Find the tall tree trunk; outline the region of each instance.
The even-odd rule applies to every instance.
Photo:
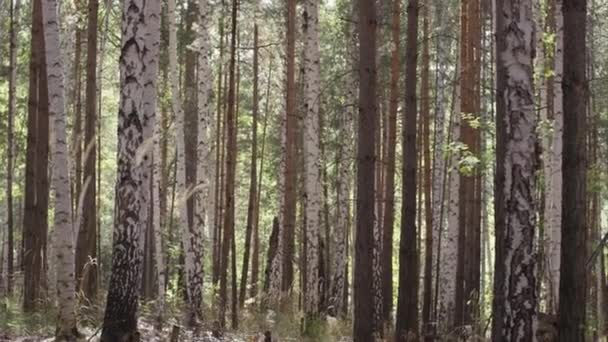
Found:
[[[533,79],[533,60],[535,24],[532,20],[532,0],[518,1],[506,0],[496,10],[503,15],[496,28],[499,39],[497,69],[498,77],[503,80],[495,95],[506,100],[497,113],[497,120],[503,122],[505,126],[504,135],[497,142],[497,149],[505,153],[497,156],[497,166],[504,175],[504,188],[498,190],[501,204],[507,204],[502,210],[503,216],[496,216],[504,230],[501,239],[496,240],[499,249],[503,251],[503,258],[495,260],[503,265],[495,269],[503,272],[503,282],[495,285],[495,290],[501,291],[493,309],[503,311],[496,316],[503,320],[500,324],[494,324],[494,328],[501,328],[494,335],[510,341],[534,340],[536,320],[536,257],[534,253],[536,214],[535,210],[536,132],[536,116],[534,104]]]
[[[562,85],[564,122],[563,131],[563,152],[562,227],[559,308],[559,339],[565,341],[584,341],[585,329],[587,272],[586,263],[587,230],[586,211],[586,121],[586,113],[588,85],[586,75],[586,25],[587,0],[563,0],[563,67],[563,81]]]
[[[399,262],[399,287],[395,337],[397,341],[404,341],[411,338],[418,338],[418,306],[419,288],[418,277],[419,259],[416,243],[417,238],[416,219],[417,147],[416,142],[417,115],[416,98],[416,84],[418,21],[419,5],[418,0],[410,0],[407,7],[408,19],[406,55],[406,65],[405,104],[403,140],[403,164],[402,168],[403,182],[402,198],[403,202],[401,215],[402,220]]]
[[[387,137],[386,170],[384,185],[385,187],[384,192],[385,206],[383,220],[383,248],[382,252],[383,278],[382,294],[383,302],[383,321],[386,323],[390,321],[393,307],[393,269],[392,265],[393,255],[393,246],[395,202],[395,174],[397,134],[397,119],[399,99],[400,41],[400,19],[401,5],[399,0],[393,0],[392,5],[392,16],[391,27],[393,47],[391,54],[391,70],[388,119],[387,125],[388,133]]]
[[[126,1],[123,6],[122,45],[120,61],[120,72],[121,96],[118,117],[118,174],[116,188],[116,207],[111,273],[101,341],[122,341],[140,338],[137,329],[138,287],[141,277],[142,247],[142,233],[149,219],[150,159],[146,141],[152,138],[155,118],[156,100],[156,85],[160,36],[160,1],[141,2],[137,0]]]
[[[423,34],[421,88],[421,102],[420,113],[422,121],[422,144],[424,188],[425,255],[424,270],[423,299],[422,315],[423,323],[423,332],[426,341],[432,341],[432,307],[433,295],[432,290],[433,276],[433,262],[434,254],[433,247],[434,243],[433,218],[431,208],[431,171],[430,148],[430,83],[430,58],[429,47],[430,43],[429,22],[429,4],[424,4],[422,8],[423,14]]]
[[[184,270],[187,299],[187,324],[194,327],[202,317],[202,254],[203,250],[202,241],[202,227],[191,225],[188,219],[188,200],[192,190],[187,184],[186,140],[185,125],[185,116],[181,103],[177,70],[177,41],[175,17],[175,0],[170,0],[168,4],[169,34],[169,72],[172,97],[172,106],[175,117],[175,135],[177,151],[177,186],[179,194],[178,199],[180,225],[182,230],[182,243],[184,254]]]
[[[234,191],[236,159],[236,108],[236,90],[235,67],[236,63],[237,17],[238,0],[232,0],[230,52],[228,101],[228,105],[225,122],[227,135],[226,136],[226,157],[225,166],[226,170],[224,207],[225,209],[223,220],[223,235],[221,252],[220,273],[220,304],[219,311],[220,327],[225,328],[225,314],[228,303],[227,288],[228,283],[227,272],[229,265],[229,254],[234,233]]]
[[[359,15],[358,19],[359,43],[359,107],[357,169],[357,195],[356,206],[357,217],[355,241],[354,294],[354,342],[373,341],[373,295],[372,290],[373,286],[372,273],[374,210],[375,201],[374,196],[375,168],[375,134],[377,122],[376,83],[377,79],[376,62],[376,37],[377,21],[375,0],[359,0],[357,3]]]
[[[284,184],[283,198],[281,238],[279,244],[282,249],[280,255],[282,259],[281,276],[281,286],[282,296],[285,296],[292,286],[294,276],[293,267],[295,236],[296,192],[296,166],[297,158],[296,154],[297,124],[296,88],[295,79],[295,46],[296,24],[296,0],[287,0],[286,37],[286,57],[287,71],[286,88],[285,151]]]
[[[81,276],[77,278],[82,285],[80,289],[89,300],[94,299],[97,290],[96,285],[97,266],[88,259],[95,260],[97,256],[96,225],[97,225],[96,198],[97,185],[96,178],[96,124],[97,116],[96,112],[97,106],[97,40],[99,0],[89,0],[87,38],[87,67],[85,137],[84,144],[85,148],[84,157],[84,181],[88,186],[85,191],[82,216],[83,222],[81,227],[74,227],[78,230],[77,247],[76,271]]]
[[[6,180],[7,192],[6,196],[7,214],[7,242],[6,246],[7,250],[7,256],[6,289],[9,296],[12,292],[14,267],[14,235],[13,190],[13,167],[15,147],[14,140],[14,123],[16,112],[16,98],[17,54],[18,50],[17,39],[17,34],[19,27],[19,22],[18,22],[20,6],[20,0],[10,0],[10,30],[9,37],[10,41],[9,56],[9,91],[7,139],[7,163]]]
[[[54,138],[52,155],[53,167],[52,179],[54,192],[54,231],[57,250],[57,285],[59,309],[57,328],[55,334],[57,340],[70,340],[78,335],[76,326],[74,276],[74,257],[71,212],[70,183],[68,168],[68,155],[66,125],[67,117],[65,113],[63,67],[60,44],[59,22],[57,16],[57,8],[58,4],[56,0],[44,0],[42,4],[43,27],[45,43],[45,60],[48,83],[49,119],[53,125],[53,134]]]
[[[48,157],[49,139],[48,94],[42,12],[42,0],[35,0],[32,5],[32,22],[28,113],[28,129],[26,158],[25,193],[25,206],[23,226],[23,239],[22,266],[24,270],[24,281],[23,306],[25,312],[33,312],[41,298],[41,278],[43,274],[43,255],[48,227],[48,198],[49,194],[48,181]]]
[[[549,234],[548,251],[548,270],[550,283],[551,305],[555,313],[559,313],[559,296],[561,260],[562,227],[562,197],[563,187],[562,183],[563,171],[562,163],[563,157],[562,153],[563,147],[564,125],[564,103],[562,85],[562,81],[564,73],[564,17],[562,12],[563,0],[552,0],[554,4],[554,13],[548,14],[554,16],[555,26],[555,48],[553,56],[554,61],[552,86],[553,92],[553,134],[549,160],[551,173],[549,179],[551,185],[545,199],[546,206],[545,210],[546,230]]]
[[[248,276],[250,251],[251,247],[253,230],[254,230],[256,210],[257,196],[257,138],[258,116],[259,93],[258,80],[259,67],[258,28],[257,21],[254,24],[254,40],[253,63],[253,93],[252,118],[253,116],[252,131],[251,162],[250,171],[250,183],[245,240],[245,247],[243,259],[243,266],[241,276],[239,299],[239,306],[243,308],[245,300],[247,280]]]
[[[305,191],[304,196],[306,204],[305,217],[306,215],[307,272],[306,295],[304,299],[304,309],[306,317],[305,331],[310,330],[314,325],[319,313],[320,295],[319,291],[321,287],[319,273],[320,251],[320,233],[322,205],[321,180],[320,170],[321,168],[319,110],[320,96],[320,64],[319,41],[319,5],[317,0],[306,0],[304,6],[303,19],[302,23],[303,27],[305,44],[304,51],[304,112],[303,145]]]

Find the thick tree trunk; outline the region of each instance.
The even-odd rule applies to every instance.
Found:
[[[503,272],[503,282],[495,285],[495,290],[500,291],[494,310],[502,310],[496,317],[500,317],[502,323],[494,324],[494,328],[501,328],[493,334],[509,341],[530,341],[535,339],[536,311],[536,257],[534,253],[536,215],[534,199],[535,195],[536,147],[536,118],[533,87],[534,22],[532,20],[532,1],[508,1],[503,2],[497,9],[503,16],[495,29],[502,42],[498,48],[497,72],[504,81],[498,89],[496,96],[503,97],[505,105],[497,114],[497,119],[505,124],[504,136],[497,142],[499,150],[505,152],[497,157],[497,164],[504,174],[504,187],[497,189],[501,197],[501,202],[507,205],[503,210],[504,216],[498,218],[504,228],[503,237],[495,242],[501,246],[496,248],[503,251],[503,257],[495,261],[503,265],[495,269]]]
[[[321,213],[322,207],[321,178],[320,171],[321,167],[319,115],[320,91],[320,72],[319,33],[319,5],[317,0],[306,0],[304,6],[303,19],[302,23],[303,27],[305,44],[304,51],[304,122],[303,133],[304,185],[304,199],[306,203],[306,209],[305,213],[306,219],[307,265],[306,294],[304,300],[304,309],[306,317],[305,331],[314,326],[319,313],[320,294],[319,271]]]
[[[374,195],[375,169],[375,134],[377,122],[376,86],[377,82],[376,59],[376,31],[377,27],[376,6],[374,0],[359,0],[357,4],[359,15],[358,19],[359,43],[359,113],[357,167],[357,191],[356,210],[357,216],[355,242],[354,293],[354,342],[373,341],[373,295],[372,291],[373,285],[372,276],[374,209],[375,202]]]
[[[23,307],[26,312],[34,311],[38,302],[42,299],[41,288],[41,277],[43,273],[43,255],[48,227],[48,198],[49,194],[48,181],[48,157],[49,139],[48,96],[42,12],[42,0],[37,0],[32,3],[32,21],[29,92],[28,99],[28,125],[25,178],[25,189],[23,227],[22,265],[24,272],[24,278]]]
[[[121,96],[118,117],[118,176],[116,188],[116,209],[111,273],[101,341],[122,341],[140,338],[137,329],[138,285],[141,279],[142,245],[142,233],[147,225],[149,213],[150,156],[146,147],[146,139],[152,139],[155,118],[156,96],[156,82],[158,66],[158,55],[160,39],[160,1],[141,2],[140,0],[126,1],[123,6],[122,45],[120,61]]]
[[[563,131],[563,173],[561,238],[561,249],[559,307],[559,339],[565,341],[584,341],[585,331],[587,272],[586,262],[587,236],[586,203],[586,172],[587,168],[586,151],[586,114],[588,85],[586,75],[586,25],[587,0],[563,0],[563,37],[564,41],[563,60],[563,81],[562,85],[564,122]]]
[[[402,168],[403,182],[402,196],[403,202],[401,216],[401,235],[399,261],[399,284],[395,339],[399,341],[405,341],[411,338],[418,338],[418,310],[419,284],[418,280],[419,258],[417,247],[416,210],[417,157],[416,130],[417,126],[416,85],[418,22],[419,5],[418,0],[409,0],[407,10],[408,16],[406,62],[405,106],[403,140],[403,164]]]

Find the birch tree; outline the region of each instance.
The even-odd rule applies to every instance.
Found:
[[[149,157],[145,140],[151,139],[155,116],[151,108],[156,108],[155,90],[156,85],[157,55],[160,36],[160,1],[128,0],[123,5],[121,54],[119,59],[120,67],[120,99],[118,117],[118,162],[112,264],[104,321],[100,341],[122,341],[140,338],[137,329],[137,314],[143,252],[143,230],[147,225],[148,219],[150,172]]]
[[[497,23],[497,35],[500,41],[497,47],[497,72],[502,80],[497,91],[497,96],[504,98],[497,110],[497,120],[502,122],[503,133],[497,141],[498,146],[497,165],[504,171],[504,180],[503,187],[496,190],[502,198],[500,204],[504,205],[502,216],[496,216],[497,220],[501,220],[504,231],[501,239],[497,239],[497,244],[502,244],[503,258],[496,258],[496,263],[504,264],[499,268],[503,273],[503,281],[495,286],[495,290],[500,291],[495,302],[494,310],[502,310],[501,314],[495,316],[503,321],[499,324],[494,324],[494,329],[500,329],[494,335],[510,341],[529,341],[535,338],[537,300],[536,289],[536,257],[534,251],[536,216],[534,198],[535,194],[536,132],[536,115],[534,105],[533,78],[534,24],[532,12],[533,5],[531,0],[519,1],[503,1],[497,8],[501,16]]]
[[[52,162],[53,166],[52,179],[54,194],[54,230],[56,247],[57,279],[57,293],[59,306],[57,327],[55,335],[57,340],[71,340],[78,336],[75,311],[74,252],[72,232],[70,182],[68,170],[68,155],[64,90],[63,65],[60,46],[59,22],[57,16],[58,5],[57,0],[43,0],[42,5],[43,26],[45,45],[45,59],[48,83],[49,119],[53,126]]]

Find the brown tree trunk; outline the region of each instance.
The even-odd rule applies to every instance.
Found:
[[[228,105],[225,124],[226,126],[226,160],[225,165],[226,169],[225,205],[225,210],[223,220],[223,234],[221,254],[220,281],[220,304],[219,311],[220,327],[225,328],[226,319],[225,314],[228,301],[227,287],[228,285],[227,272],[229,265],[229,254],[234,233],[234,192],[237,142],[236,137],[236,80],[235,76],[236,56],[237,12],[238,4],[238,0],[232,0],[232,6],[231,29],[230,51]]]
[[[82,225],[79,229],[76,250],[76,271],[79,288],[89,300],[93,299],[97,291],[96,284],[97,267],[89,262],[89,257],[93,259],[97,257],[96,225],[97,221],[96,202],[96,190],[97,186],[96,177],[96,124],[97,116],[96,112],[97,106],[97,40],[99,0],[89,0],[88,8],[87,49],[87,57],[86,70],[87,74],[86,93],[86,110],[84,150],[85,161],[84,179],[88,186],[85,191],[82,213],[83,217]],[[85,272],[85,265],[89,265]]]
[[[433,296],[432,291],[433,275],[433,220],[431,206],[431,170],[430,147],[430,69],[430,61],[429,46],[430,42],[429,25],[429,5],[425,4],[422,8],[423,14],[423,38],[421,88],[421,116],[423,128],[422,134],[423,150],[422,152],[423,156],[424,193],[425,249],[423,303],[422,311],[423,325],[423,333],[425,337],[425,341],[432,341],[432,327],[432,306]]]
[[[563,74],[563,104],[564,120],[563,143],[563,167],[561,269],[559,304],[559,339],[565,341],[584,341],[585,329],[587,272],[586,265],[587,224],[586,219],[586,130],[586,96],[588,89],[586,74],[586,24],[587,0],[563,0],[564,31]]]
[[[34,311],[38,302],[42,297],[41,288],[43,272],[43,254],[46,249],[46,239],[48,228],[48,199],[49,195],[48,180],[49,119],[48,108],[48,97],[44,42],[42,27],[42,15],[41,0],[33,1],[29,91],[28,108],[28,131],[26,156],[25,203],[23,241],[24,292],[23,297],[23,303],[24,311],[29,312]]]
[[[372,341],[373,337],[373,287],[372,271],[374,212],[375,150],[375,134],[377,122],[376,84],[377,80],[376,57],[376,32],[377,28],[376,5],[374,0],[358,0],[359,21],[358,19],[359,33],[359,116],[357,164],[357,198],[356,203],[357,217],[355,241],[354,290],[354,331],[353,336],[355,342]]]
[[[408,19],[407,30],[405,102],[403,141],[403,187],[402,196],[403,200],[402,211],[402,222],[399,261],[400,266],[399,273],[399,289],[397,314],[396,341],[404,341],[411,337],[418,338],[418,308],[419,286],[418,279],[419,259],[416,243],[417,239],[416,218],[417,147],[416,142],[417,115],[416,98],[416,84],[418,21],[419,4],[417,0],[410,0],[407,7]]]
[[[288,0],[287,5],[287,14],[286,23],[287,27],[286,38],[287,49],[286,53],[287,75],[286,114],[286,130],[284,190],[283,197],[283,219],[281,232],[282,234],[282,272],[281,289],[284,295],[290,290],[293,282],[293,265],[295,241],[296,187],[296,181],[297,173],[296,169],[297,157],[297,124],[298,119],[296,101],[295,66],[295,46],[296,24],[296,0]]]

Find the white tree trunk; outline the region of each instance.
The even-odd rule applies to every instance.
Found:
[[[447,212],[448,218],[448,223],[446,231],[441,240],[441,253],[440,258],[441,270],[439,274],[438,315],[437,319],[440,325],[439,329],[440,333],[449,333],[449,329],[453,328],[455,307],[456,281],[457,258],[458,254],[459,222],[459,198],[460,176],[458,166],[458,161],[459,157],[455,151],[451,151],[450,158],[450,172],[448,204]],[[460,87],[458,81],[454,85],[455,89],[454,110],[452,121],[452,143],[460,140],[460,118],[461,114],[460,97]]]
[[[319,304],[319,245],[322,201],[321,192],[320,165],[320,141],[319,118],[320,84],[320,65],[318,19],[318,0],[306,0],[304,4],[303,22],[305,46],[304,51],[304,86],[305,108],[303,148],[304,154],[306,217],[307,263],[307,280],[304,306],[306,314],[314,317],[318,314]]]
[[[498,160],[504,168],[504,189],[497,189],[503,191],[505,208],[504,237],[504,259],[497,261],[504,264],[504,283],[500,289],[501,293],[496,295],[504,300],[502,307],[502,339],[510,341],[531,341],[535,338],[536,302],[536,258],[534,250],[536,216],[534,199],[535,191],[536,114],[534,105],[533,76],[534,25],[532,12],[533,8],[532,0],[516,1],[510,0],[502,3],[503,23],[502,27],[497,27],[497,35],[504,35],[504,50],[499,51],[498,70],[505,73],[505,89],[499,89],[499,95],[504,98],[505,108],[504,117],[498,119],[504,121],[506,132],[504,144],[505,151],[504,160]]]
[[[187,213],[187,200],[192,191],[186,187],[184,125],[184,114],[179,91],[179,81],[177,67],[177,30],[175,16],[175,0],[169,0],[168,5],[169,33],[169,72],[172,100],[172,107],[175,118],[175,136],[177,152],[177,172],[176,177],[178,193],[176,204],[178,208],[179,223],[182,231],[182,244],[184,252],[184,269],[188,302],[188,325],[197,324],[198,319],[202,316],[201,308],[202,302],[202,230],[197,224],[189,227]]]
[[[52,149],[52,163],[53,167],[52,178],[52,187],[54,191],[54,229],[56,249],[57,283],[57,293],[59,306],[56,336],[58,340],[67,340],[74,337],[76,330],[75,301],[74,257],[74,243],[72,235],[72,224],[70,182],[68,168],[68,154],[64,94],[63,63],[61,55],[59,27],[57,17],[58,0],[42,0],[42,6],[46,62],[49,96],[49,119],[53,126],[53,140],[50,145]]]
[[[550,278],[550,292],[554,310],[558,313],[559,303],[559,290],[561,247],[561,225],[562,215],[561,211],[562,201],[562,160],[563,138],[563,94],[562,89],[563,67],[563,27],[562,0],[555,1],[555,16],[556,28],[554,62],[554,97],[553,102],[554,108],[553,135],[551,147],[548,156],[550,156],[550,172],[548,176],[550,184],[545,201],[545,214],[546,230],[549,236],[548,247],[548,255],[549,263],[548,267]]]

